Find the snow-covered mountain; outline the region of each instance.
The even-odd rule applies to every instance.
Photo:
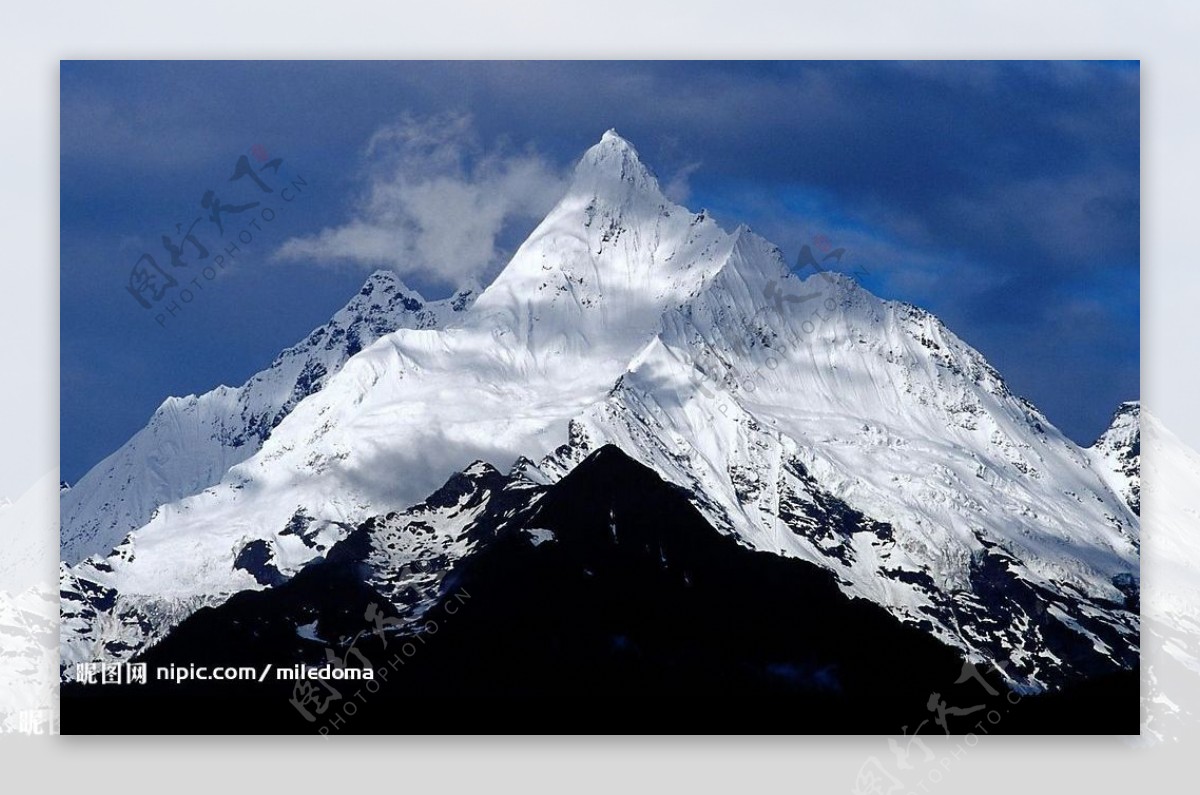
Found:
[[[61,556],[70,565],[94,554],[107,554],[132,530],[146,523],[160,506],[197,493],[219,482],[228,469],[252,456],[281,421],[304,398],[320,390],[351,356],[398,328],[439,328],[470,306],[478,290],[466,289],[447,299],[430,302],[405,286],[391,271],[378,271],[370,276],[359,293],[329,321],[280,354],[270,365],[237,388],[220,386],[204,394],[167,398],[145,426],[120,448],[95,466],[74,486],[61,485]]]
[[[983,357],[923,309],[879,299],[845,277],[821,272],[804,280],[789,272],[777,249],[745,228],[726,233],[710,218],[669,202],[630,144],[611,131],[582,157],[566,194],[472,307],[445,328],[397,329],[356,354],[276,425],[259,449],[202,492],[164,505],[110,554],[63,570],[63,661],[135,654],[199,607],[288,579],[370,518],[399,514],[476,460],[518,472],[531,483],[553,483],[609,443],[686,491],[705,520],[746,547],[811,562],[833,573],[846,595],[868,599],[978,661],[1001,662],[1014,685],[1036,689],[1137,663],[1138,521],[1096,452],[1079,449],[1029,403],[1012,394]],[[470,546],[449,530],[435,548],[449,565]],[[387,566],[404,566],[404,544]]]

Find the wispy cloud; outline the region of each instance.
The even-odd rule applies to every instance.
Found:
[[[275,259],[333,267],[386,268],[452,286],[484,278],[507,254],[500,242],[508,224],[540,220],[566,190],[566,171],[532,149],[515,150],[502,141],[486,147],[477,135],[471,117],[458,113],[421,119],[410,116],[373,134],[364,150],[364,186],[346,221],[307,236],[288,239],[275,253]]]
[[[663,189],[666,196],[671,200],[680,204],[686,203],[691,194],[690,178],[702,165],[699,161],[688,163],[677,169],[671,176]]]

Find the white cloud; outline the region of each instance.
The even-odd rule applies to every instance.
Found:
[[[691,162],[679,168],[668,181],[663,190],[667,198],[678,204],[685,204],[691,194],[690,178],[701,166],[701,162]]]
[[[276,260],[303,261],[330,267],[390,268],[401,274],[412,274],[452,286],[483,279],[507,254],[497,243],[509,223],[539,221],[565,191],[565,173],[534,151],[515,151],[501,143],[486,149],[476,136],[470,116],[445,115],[429,119],[407,118],[374,134],[365,148],[365,186],[346,223],[286,241],[275,253]]]

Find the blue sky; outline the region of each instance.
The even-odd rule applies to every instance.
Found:
[[[486,284],[553,201],[572,162],[609,127],[631,140],[676,201],[710,212],[729,230],[742,221],[782,247],[789,259],[820,235],[848,251],[844,264],[882,297],[907,300],[934,311],[1070,436],[1087,444],[1103,429],[1117,402],[1139,396],[1139,69],[1137,63],[847,62],[563,62],[63,62],[61,74],[61,467],[72,482],[141,427],[164,397],[241,383],[345,303],[373,268],[390,267],[431,298],[473,278]],[[279,209],[178,314],[161,324],[125,290],[131,267],[147,251],[165,266],[161,237],[205,214],[199,202],[209,188],[227,205],[257,201]],[[248,179],[228,181],[240,156],[256,168],[282,157],[279,169],[258,172],[273,191],[269,198]],[[242,230],[249,211],[225,215],[228,236]],[[306,185],[284,204],[279,189],[298,177]],[[213,248],[223,238],[208,232],[197,239]]]

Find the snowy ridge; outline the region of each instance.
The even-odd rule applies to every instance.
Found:
[[[320,390],[348,359],[379,338],[400,328],[438,328],[468,307],[476,293],[467,289],[448,299],[429,303],[407,287],[391,271],[378,271],[370,276],[359,293],[326,324],[312,331],[303,341],[281,353],[270,366],[236,388],[221,386],[201,396],[169,397],[156,411],[145,428],[87,473],[77,484],[61,488],[61,557],[71,565],[92,554],[107,554],[131,530],[147,522],[158,507],[196,493],[219,482],[228,469],[255,454],[273,430],[301,399]]]
[[[743,228],[726,234],[709,218],[668,202],[630,144],[611,131],[579,161],[572,186],[473,306],[445,328],[398,329],[364,348],[278,422],[257,453],[232,466],[218,485],[165,505],[107,558],[64,571],[65,661],[92,654],[129,655],[198,605],[218,602],[240,590],[267,587],[332,549],[371,516],[398,523],[391,556],[379,560],[379,570],[404,566],[407,558],[448,562],[467,552],[460,539],[469,514],[440,518],[429,538],[410,532],[423,508],[405,509],[475,461],[491,462],[540,485],[561,477],[590,452],[610,442],[691,493],[694,503],[716,527],[755,549],[802,558],[832,570],[847,593],[872,600],[974,657],[1005,662],[1015,683],[1036,689],[1136,662],[1138,518],[1099,471],[1093,454],[1074,445],[1028,403],[1013,395],[983,358],[923,309],[878,299],[844,276],[822,274],[803,280],[788,273],[775,247]]]

